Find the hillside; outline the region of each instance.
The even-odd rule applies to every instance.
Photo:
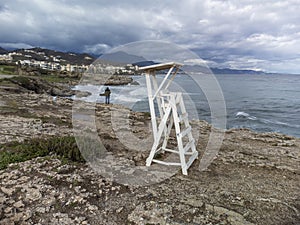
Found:
[[[88,65],[92,63],[95,60],[94,57],[89,55],[85,53],[80,53],[64,52],[47,49],[37,48],[33,48],[31,49],[22,49],[16,50],[17,53],[21,53],[23,57],[27,58],[31,58],[33,59],[42,61],[43,60],[50,62],[59,61],[63,61],[64,63],[75,64],[81,64]],[[27,57],[30,56],[32,57]]]
[[[8,51],[3,48],[0,47],[0,54],[6,54]]]
[[[82,53],[64,52],[47,49],[39,48],[38,47],[29,49],[19,49],[11,51],[7,51],[4,49],[0,47],[0,54],[6,54],[10,53],[13,62],[16,62],[20,60],[32,60],[50,62],[58,62],[61,64],[71,64],[86,65],[90,65],[96,58],[86,53]]]

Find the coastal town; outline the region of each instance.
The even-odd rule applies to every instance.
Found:
[[[106,63],[94,65],[91,64],[98,58],[87,54],[82,54],[67,52],[68,53],[45,49],[39,48],[25,49],[21,49],[10,51],[0,48],[0,65],[8,65],[21,68],[27,68],[38,69],[55,72],[56,73],[83,73],[90,68],[98,72],[109,71],[108,73],[115,74],[123,74],[132,75],[136,73],[137,67],[133,65],[128,63],[121,65],[112,65],[112,63]],[[1,73],[1,67],[0,70]]]

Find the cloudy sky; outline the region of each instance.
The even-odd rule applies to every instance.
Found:
[[[16,47],[20,48],[41,47],[64,51],[87,52],[97,54],[106,52],[113,48],[130,42],[148,40],[159,40],[168,41],[188,48],[196,53],[214,67],[240,69],[254,69],[275,72],[300,73],[300,0],[294,0],[173,0],[124,0],[120,1],[84,0],[0,0],[0,46],[4,48],[11,48]]]

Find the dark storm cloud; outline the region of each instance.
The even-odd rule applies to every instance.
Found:
[[[0,3],[0,24],[1,28],[0,47],[26,47],[37,46],[68,51],[86,51],[96,54],[104,52],[119,45],[134,41],[147,40],[164,40],[173,42],[189,48],[195,51],[211,65],[223,67],[253,69],[261,69],[271,71],[281,71],[300,72],[299,62],[300,42],[300,34],[299,17],[300,4],[298,0],[273,1],[246,0],[242,1],[234,0],[210,0],[198,1],[194,0],[178,1],[100,1],[93,0],[87,1],[71,0],[67,1],[51,0],[19,0],[15,1],[5,0]]]

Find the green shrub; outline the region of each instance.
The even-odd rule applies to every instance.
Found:
[[[24,141],[25,142],[12,142],[1,146],[0,155],[0,169],[5,169],[9,164],[19,162],[25,161],[30,159],[38,157],[42,157],[51,154],[49,153],[54,153],[68,160],[79,162],[84,162],[83,158],[78,147],[77,146],[75,138],[71,136],[67,136],[63,137],[54,137],[47,139],[38,138]]]
[[[11,75],[16,74],[17,68],[16,66],[10,65],[0,65],[0,71],[4,74],[6,74]]]

